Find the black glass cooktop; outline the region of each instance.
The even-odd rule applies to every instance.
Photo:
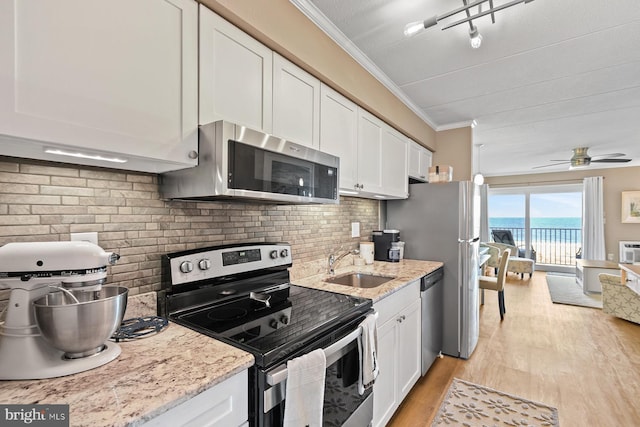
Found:
[[[261,303],[246,298],[182,313],[172,320],[243,349],[254,354],[257,366],[266,366],[278,362],[313,340],[353,320],[369,310],[372,305],[372,300],[291,285],[288,298],[268,307]]]

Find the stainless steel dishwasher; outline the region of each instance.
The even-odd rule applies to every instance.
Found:
[[[443,342],[443,281],[444,269],[441,267],[436,270],[423,277],[421,281],[421,318],[422,348],[422,358],[421,356],[422,367],[421,374],[425,374],[441,351]]]

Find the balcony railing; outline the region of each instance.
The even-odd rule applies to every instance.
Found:
[[[531,244],[536,254],[536,262],[543,264],[568,265],[574,266],[576,261],[576,256],[581,247],[581,229],[577,228],[531,228]],[[521,248],[525,248],[525,228],[490,227],[490,233],[493,229],[508,230],[512,232],[516,245]]]

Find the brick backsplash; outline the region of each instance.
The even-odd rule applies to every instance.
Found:
[[[165,253],[201,247],[247,241],[277,241],[291,243],[294,265],[324,259],[333,251],[356,248],[360,240],[368,240],[372,230],[378,229],[380,201],[343,197],[338,205],[278,205],[223,201],[219,202],[197,202],[169,201],[159,198],[158,175],[11,158],[0,156],[0,244],[23,241],[65,241],[75,232],[97,232],[100,247],[121,254],[120,262],[110,268],[108,283],[128,287],[132,295],[160,289],[160,256]],[[351,222],[360,222],[361,238],[351,238]],[[8,297],[6,290],[0,296],[1,301]]]

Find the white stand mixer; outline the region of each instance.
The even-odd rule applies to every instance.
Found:
[[[59,291],[60,287],[72,289],[76,291],[99,291],[107,277],[107,265],[115,263],[120,258],[117,254],[106,252],[97,245],[87,242],[48,242],[10,243],[0,247],[0,289],[11,289],[5,320],[0,329],[0,380],[37,379],[57,377],[80,372],[98,367],[112,361],[120,354],[121,350],[117,344],[107,341],[103,350],[90,356],[71,359],[65,357],[65,353],[52,346],[43,336],[37,324],[33,302],[53,291]]]

